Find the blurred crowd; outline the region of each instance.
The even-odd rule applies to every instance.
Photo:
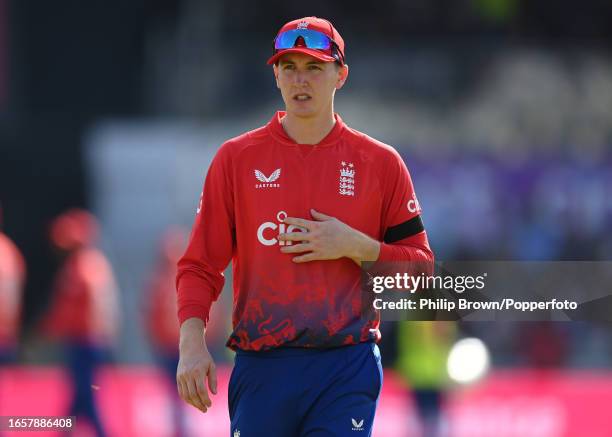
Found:
[[[402,49],[392,72],[394,87],[384,85],[389,76],[376,75],[376,67],[389,58],[389,52],[377,55],[367,54],[366,62],[355,60],[351,78],[361,82],[361,73],[377,91],[368,96],[369,105],[363,105],[361,88],[369,89],[360,82],[340,94],[339,103],[351,117],[367,126],[368,115],[366,107],[376,106],[377,129],[391,140],[427,156],[433,154],[445,156],[468,151],[493,155],[502,160],[524,159],[543,154],[567,156],[578,163],[597,161],[609,154],[612,136],[612,60],[604,51],[570,46],[553,50],[544,47],[506,46],[494,50],[481,43],[457,43],[455,50],[441,47]]]
[[[66,211],[54,219],[49,226],[49,242],[56,254],[59,266],[52,284],[50,302],[36,324],[34,336],[41,338],[60,349],[61,360],[70,377],[72,390],[69,407],[65,414],[87,420],[97,436],[107,435],[96,405],[97,372],[100,366],[115,362],[114,350],[122,331],[122,318],[119,293],[113,269],[104,253],[98,248],[99,224],[95,216],[86,210],[74,208]],[[142,312],[129,323],[143,323],[147,328],[148,336],[157,364],[170,381],[170,387],[174,388],[178,354],[179,331],[174,288],[177,261],[185,247],[187,235],[183,229],[170,229],[160,240],[157,264],[153,267],[143,295]],[[19,250],[7,235],[0,231],[0,366],[23,362],[19,357],[23,291],[26,278],[24,259]],[[171,390],[172,403],[177,436],[184,435],[183,411],[176,390]]]

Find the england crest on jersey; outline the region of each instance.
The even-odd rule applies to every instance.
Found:
[[[353,163],[348,163],[342,160],[341,164],[339,182],[339,194],[345,196],[354,196],[355,188],[355,169]]]

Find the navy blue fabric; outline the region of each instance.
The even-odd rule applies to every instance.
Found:
[[[380,353],[375,343],[361,343],[361,344],[329,349],[282,348],[266,352],[237,352],[229,384],[228,400],[231,423],[230,437],[247,437],[272,436],[277,437],[370,436],[383,378]]]
[[[0,346],[0,366],[16,363],[17,357],[17,352],[15,348],[10,348],[6,347],[4,348]]]
[[[106,437],[106,433],[98,413],[92,387],[95,383],[95,374],[98,367],[107,360],[108,351],[104,348],[98,347],[91,344],[74,342],[66,345],[67,352],[68,366],[73,384],[73,396],[69,416],[77,416],[77,421],[83,418],[89,419],[94,428],[96,437]]]

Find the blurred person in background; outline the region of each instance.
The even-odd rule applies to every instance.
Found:
[[[567,362],[571,346],[569,341],[570,337],[570,326],[563,322],[543,321],[537,322],[522,322],[518,327],[515,346],[516,350],[516,355],[523,358],[524,362],[530,367],[536,369],[542,369],[563,368]],[[573,329],[579,329],[577,326]]]
[[[177,385],[182,398],[205,413],[211,406],[208,390],[217,393],[216,368],[203,336],[212,303],[217,300],[224,284],[223,272],[233,258],[234,286],[233,331],[226,344],[237,353],[228,391],[232,435],[269,436],[371,434],[382,383],[381,357],[376,343],[380,340],[380,315],[373,310],[364,318],[361,311],[361,266],[365,261],[419,261],[428,265],[434,262],[408,169],[396,150],[346,126],[333,109],[334,96],[348,78],[343,39],[329,21],[314,16],[287,22],[276,35],[273,56],[268,60],[287,110],[277,112],[267,125],[223,143],[208,170],[189,245],[178,266],[177,285],[180,328],[180,360],[177,372]]]
[[[176,389],[176,375],[179,358],[179,324],[177,318],[176,286],[177,264],[186,247],[188,239],[188,230],[176,226],[168,229],[164,234],[160,242],[157,262],[147,283],[147,288],[145,293],[144,312],[146,316],[146,329],[158,364],[171,382],[171,398],[175,437],[188,435],[187,417],[184,412],[183,405]],[[222,318],[225,314],[222,307],[218,306],[211,311],[210,319],[215,321],[206,332],[206,339],[210,349],[222,352],[221,348],[227,350],[224,346],[226,331]]]
[[[447,369],[447,363],[449,354],[456,337],[456,327],[454,322],[442,321],[407,321],[398,323],[398,351],[396,369],[409,387],[412,395],[417,416],[423,437],[437,437],[441,435],[441,425],[443,418],[444,395],[449,381]]]
[[[98,413],[94,397],[96,371],[100,364],[107,360],[117,337],[119,326],[118,299],[116,283],[111,266],[104,254],[94,245],[98,236],[98,224],[96,218],[89,212],[79,209],[72,209],[58,216],[52,223],[50,229],[50,240],[61,258],[61,265],[55,279],[50,310],[43,322],[44,333],[63,342],[65,347],[67,365],[73,385],[73,391],[69,415],[88,419],[99,437],[106,434]]]
[[[0,204],[0,365],[13,362],[16,358],[19,332],[19,328],[25,276],[25,262],[21,253],[17,247],[6,234],[2,232],[2,209]]]
[[[177,269],[177,263],[187,244],[187,234],[185,230],[178,227],[167,230],[161,241],[157,263],[147,285],[145,311],[147,315],[147,331],[157,360],[162,369],[171,382],[171,391],[175,436],[181,437],[186,435],[186,425],[181,402],[175,387],[176,381],[176,371],[179,359],[178,347],[179,339],[179,326],[176,316],[177,310],[175,284]]]

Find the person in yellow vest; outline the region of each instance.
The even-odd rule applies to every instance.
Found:
[[[420,423],[423,437],[437,437],[440,433],[441,415],[445,392],[449,382],[447,367],[448,356],[456,336],[456,326],[454,322],[444,321],[408,321],[398,323],[398,344],[396,370],[409,386],[412,393],[416,410]]]

